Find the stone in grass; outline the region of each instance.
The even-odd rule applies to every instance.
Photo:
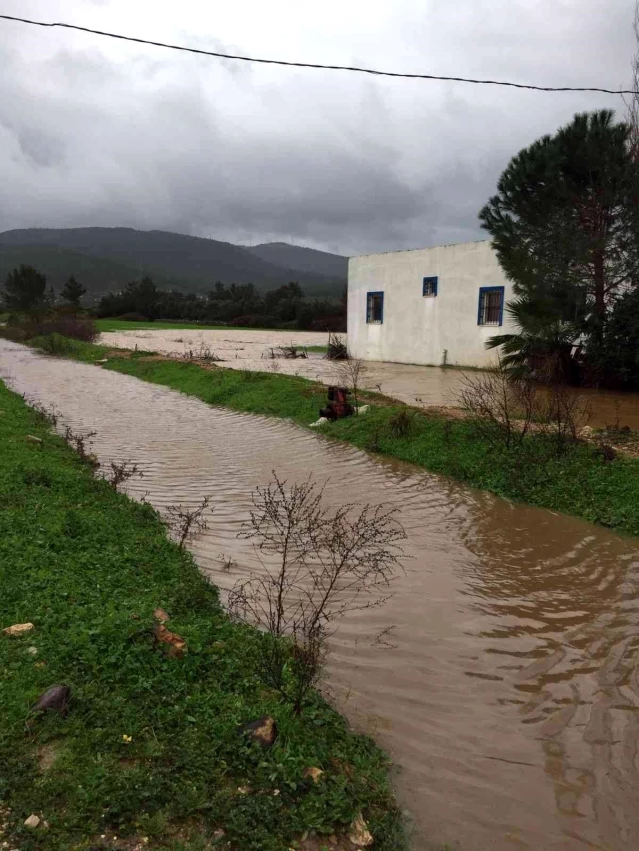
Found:
[[[156,641],[164,645],[167,650],[167,655],[176,658],[183,658],[187,646],[185,640],[176,634],[168,630],[163,623],[156,622],[153,631]]]
[[[2,630],[2,633],[8,636],[20,636],[28,633],[34,630],[35,628],[33,623],[22,623],[13,625]]]
[[[368,828],[368,827],[361,813],[360,813],[355,820],[351,824],[348,836],[350,842],[360,848],[370,846],[374,843],[374,839]]]
[[[69,686],[65,685],[53,685],[42,694],[32,709],[34,713],[52,710],[57,712],[61,715],[66,715],[71,694],[71,690]]]
[[[311,779],[314,783],[318,783],[324,772],[320,769],[316,767],[308,767],[303,773],[304,777]]]
[[[170,620],[170,617],[166,611],[162,608],[156,608],[153,613],[154,619],[160,623],[164,624]]]
[[[265,750],[271,748],[275,742],[278,734],[276,720],[269,716],[262,716],[262,717],[242,727],[241,730],[250,740],[259,743]]]
[[[36,814],[32,814],[24,821],[24,825],[29,828],[34,829],[39,827],[41,820]]]

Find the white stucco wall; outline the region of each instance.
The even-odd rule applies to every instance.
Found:
[[[443,363],[445,349],[447,364],[469,366],[488,366],[496,361],[496,352],[485,348],[484,343],[491,336],[516,330],[504,310],[502,325],[478,325],[478,304],[480,287],[505,286],[505,304],[513,297],[512,284],[505,278],[489,240],[415,250],[367,255],[350,259],[348,277],[348,346],[353,356],[364,359],[404,363],[439,365]],[[384,291],[384,315],[382,324],[366,324],[367,293]],[[436,297],[423,297],[423,277],[438,276],[438,292]]]

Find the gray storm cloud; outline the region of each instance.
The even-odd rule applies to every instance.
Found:
[[[144,46],[112,44],[95,37],[0,22],[0,178],[1,182],[0,229],[34,226],[120,225],[173,230],[235,241],[279,239],[352,253],[479,238],[477,212],[493,191],[500,172],[517,149],[569,120],[576,111],[606,106],[624,110],[620,98],[586,95],[538,94],[451,84],[381,80],[337,72],[270,69],[181,55]],[[229,42],[222,26],[211,37],[195,24],[208,3],[183,3],[189,14],[178,21],[161,14],[129,21],[122,2],[5,3],[5,12],[72,22],[220,49],[329,61],[354,61],[385,68],[499,77],[552,85],[622,85],[627,81],[634,48],[631,25],[633,8],[629,2],[592,3],[586,16],[582,2],[476,0],[453,4],[399,2],[385,12],[383,34],[372,26],[356,39],[353,23],[334,21],[334,38],[296,16],[297,33],[254,26],[238,49],[237,22],[228,20]],[[279,10],[293,5],[280,0]]]

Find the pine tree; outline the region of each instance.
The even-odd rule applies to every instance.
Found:
[[[624,123],[614,123],[612,111],[603,110],[595,113],[576,115],[572,122],[554,135],[542,138],[513,158],[499,180],[497,193],[479,213],[482,225],[491,235],[501,266],[514,284],[515,294],[522,300],[516,318],[525,332],[526,313],[521,304],[530,306],[530,327],[541,305],[556,323],[574,326],[576,336],[599,345],[607,317],[618,293],[639,283],[639,210],[636,201],[636,166],[630,153],[630,127]]]
[[[6,309],[13,311],[28,311],[45,308],[48,304],[47,281],[46,276],[39,272],[33,267],[26,265],[22,265],[12,270],[7,276],[2,293],[2,301]]]
[[[60,294],[63,301],[68,304],[72,305],[76,307],[80,307],[82,298],[86,293],[86,288],[76,280],[72,274],[66,282]]]

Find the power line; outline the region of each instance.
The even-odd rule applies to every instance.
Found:
[[[354,66],[320,64],[260,58],[211,51],[108,32],[61,22],[46,22],[0,14],[1,19],[43,27],[59,27],[116,39],[191,53],[201,55],[247,62],[291,67],[354,72],[386,77],[440,81],[458,82],[482,85],[490,85],[545,92],[588,92],[618,95],[639,95],[639,92],[632,90],[617,90],[595,87],[547,87],[504,81],[424,74],[392,72]]]

